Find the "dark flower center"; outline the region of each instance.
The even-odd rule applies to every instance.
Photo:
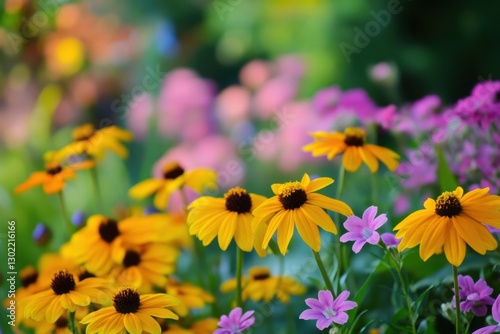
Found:
[[[282,185],[278,192],[278,198],[281,203],[286,210],[293,210],[301,207],[307,200],[307,195],[305,191],[300,182],[296,181],[294,182],[288,182]]]
[[[55,274],[50,286],[56,295],[60,295],[68,293],[74,290],[76,285],[74,279],[73,275],[71,274],[66,271],[60,271]]]
[[[358,128],[350,127],[349,127],[345,129],[344,133],[346,137],[345,136],[344,143],[348,146],[364,146],[365,134],[364,130]]]
[[[252,201],[250,196],[247,191],[239,187],[236,187],[231,189],[224,195],[226,208],[229,211],[240,213],[246,213],[250,212],[252,205]]]
[[[101,238],[108,243],[111,243],[114,239],[120,235],[116,221],[111,219],[107,219],[100,224],[99,229],[99,233]]]
[[[263,272],[261,273],[256,274],[253,276],[253,280],[264,280],[269,278],[270,276],[271,275],[267,272]]]
[[[125,268],[131,267],[132,266],[136,266],[141,262],[141,258],[139,253],[135,251],[131,250],[127,250],[125,256],[123,260],[123,264]]]
[[[60,173],[62,171],[62,167],[59,165],[53,165],[55,166],[51,166],[46,169],[46,173],[51,175],[55,175]]]
[[[168,168],[166,168],[163,175],[164,179],[175,179],[180,176],[184,174],[184,169],[177,164],[176,164]]]
[[[83,281],[84,279],[96,277],[95,275],[85,270],[85,271],[80,274],[79,273],[78,279],[79,277],[79,281]]]
[[[435,208],[435,213],[440,216],[445,217],[451,218],[451,217],[459,215],[462,211],[462,207],[460,201],[453,192],[445,192],[437,198]]]
[[[133,290],[129,288],[127,288],[114,295],[113,300],[114,306],[117,312],[123,314],[136,313],[141,305],[140,300],[140,296],[137,291]]]
[[[33,272],[29,274],[22,277],[21,278],[21,283],[23,287],[27,287],[32,284],[36,282],[38,278],[38,274],[37,272]]]
[[[68,324],[68,319],[63,316],[61,316],[55,323],[55,327],[58,328],[66,328]]]

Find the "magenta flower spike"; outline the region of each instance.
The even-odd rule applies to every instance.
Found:
[[[348,217],[344,224],[344,226],[348,232],[340,237],[340,242],[354,241],[352,249],[355,253],[359,253],[366,242],[374,245],[378,243],[380,239],[380,234],[375,231],[387,222],[386,214],[382,214],[377,217],[376,216],[378,208],[375,206],[371,206],[364,211],[362,218],[352,215]]]
[[[222,315],[218,324],[221,328],[215,330],[214,334],[230,334],[241,333],[253,325],[255,321],[255,317],[252,316],[254,312],[253,310],[245,312],[243,315],[241,307],[236,307],[230,312],[228,316]]]
[[[334,323],[341,325],[346,323],[348,320],[348,316],[345,311],[351,310],[357,306],[356,302],[346,300],[350,296],[350,292],[346,290],[339,294],[338,298],[334,298],[330,290],[320,290],[318,294],[318,299],[312,298],[306,298],[305,303],[311,308],[304,311],[300,314],[299,319],[308,320],[317,320],[316,327],[320,330],[330,327]]]

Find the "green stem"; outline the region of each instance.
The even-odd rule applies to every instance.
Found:
[[[458,269],[456,266],[452,265],[453,274],[454,286],[455,299],[456,307],[455,325],[456,327],[456,334],[460,334],[461,333],[461,329],[460,302],[459,292],[458,279]]]
[[[326,271],[320,256],[319,253],[313,250],[313,253],[319,269],[327,288],[331,291],[333,296],[335,297],[335,293],[332,284]]]
[[[348,259],[343,259],[342,248],[342,244],[340,241],[340,234],[335,237],[334,246],[338,264],[339,277],[340,277],[344,266],[347,262],[345,264],[344,261]],[[338,179],[337,177],[338,186],[336,194],[336,200],[340,200],[344,188],[345,170],[343,164],[340,165]],[[338,212],[334,212],[334,223],[340,225],[340,217]],[[342,226],[338,226],[339,230],[342,231]]]
[[[341,164],[339,171],[338,182],[338,186],[336,195],[336,199],[340,201],[341,197],[343,191],[345,176],[345,169],[343,164]]]
[[[58,197],[60,206],[64,221],[65,221],[68,237],[70,237],[72,233],[73,229],[73,227],[70,220],[67,212],[63,195],[62,190],[59,192],[58,193]]]
[[[74,334],[79,334],[79,331],[76,323],[75,316],[75,312],[69,312],[68,319],[68,327],[71,333]]]
[[[474,315],[473,313],[469,320],[468,321],[465,331],[465,333],[468,333],[473,319],[474,319]]]
[[[243,251],[238,247],[237,246],[236,265],[236,304],[238,307],[242,307],[242,279],[243,257]]]
[[[96,196],[96,200],[98,204],[97,207],[99,211],[103,214],[104,214],[104,204],[102,200],[101,190],[100,189],[98,175],[97,170],[97,166],[94,166],[96,167],[90,169],[92,179]]]

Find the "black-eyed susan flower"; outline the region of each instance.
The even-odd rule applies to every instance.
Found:
[[[101,278],[88,278],[80,281],[71,274],[66,271],[59,271],[54,275],[49,289],[35,294],[25,299],[25,303],[24,316],[38,321],[44,319],[50,323],[56,322],[61,316],[67,312],[75,312],[78,306],[87,306],[91,303],[101,304],[105,304],[109,302],[109,294],[111,286],[109,281]]]
[[[255,217],[252,223],[254,232],[261,228],[263,224],[268,224],[264,235],[255,232],[256,241],[265,249],[273,235],[277,230],[277,241],[280,251],[284,256],[286,252],[296,226],[301,238],[316,252],[320,251],[321,241],[318,226],[327,231],[336,234],[337,229],[334,223],[324,209],[338,212],[346,216],[353,215],[351,208],[345,203],[314,192],[334,182],[331,178],[323,177],[311,180],[308,174],[304,174],[302,181],[288,182],[281,184],[273,184],[271,188],[275,195],[265,201],[253,211]]]
[[[128,154],[126,147],[121,143],[131,141],[133,137],[131,133],[116,126],[110,126],[99,129],[97,129],[91,124],[85,124],[79,127],[78,127],[73,130],[73,142],[61,149],[56,155],[61,161],[71,156],[84,154],[96,159],[100,160],[104,158],[106,151],[112,151],[122,158],[126,158]]]
[[[302,285],[293,278],[286,276],[273,276],[268,268],[264,267],[255,267],[250,268],[248,276],[244,276],[242,279],[243,290],[242,295],[243,300],[250,299],[257,302],[262,300],[269,302],[275,297],[283,303],[289,303],[291,295],[299,295],[303,294],[307,291],[306,287]],[[236,279],[231,279],[221,284],[221,291],[225,293],[234,290],[236,287]]]
[[[151,243],[127,249],[120,266],[112,271],[112,275],[121,286],[129,286],[134,288],[143,293],[151,293],[154,287],[163,287],[167,282],[166,275],[171,274],[175,271],[176,261],[179,255],[179,250],[169,245],[158,243]]]
[[[176,162],[166,163],[163,169],[163,178],[159,179],[147,179],[137,184],[130,189],[129,194],[132,198],[140,200],[155,194],[154,201],[154,205],[159,209],[166,209],[170,197],[173,192],[186,186],[192,189],[197,193],[201,193],[205,188],[216,188],[217,176],[215,171],[207,168],[200,168],[187,171]]]
[[[57,162],[50,162],[46,164],[45,171],[40,171],[32,173],[26,181],[19,185],[14,189],[14,193],[18,194],[39,185],[43,185],[43,192],[49,195],[61,192],[64,188],[67,180],[74,179],[76,175],[75,171],[81,169],[93,168],[94,162],[89,161],[69,166],[64,166]]]
[[[109,273],[115,264],[121,262],[125,255],[127,247],[160,241],[166,230],[167,224],[162,215],[153,215],[141,217],[131,217],[118,221],[99,215],[94,215],[89,218],[86,226],[74,234],[68,243],[62,246],[61,253],[65,258],[72,259],[77,263],[83,265],[86,270],[98,276],[103,276]]]
[[[197,199],[188,206],[190,210],[187,219],[190,234],[195,235],[202,241],[204,246],[210,244],[217,235],[218,237],[218,242],[221,249],[225,252],[234,236],[236,243],[240,249],[248,252],[252,250],[252,233],[251,222],[254,217],[252,211],[258,206],[266,200],[266,198],[257,194],[249,193],[244,189],[240,187],[235,187],[226,192],[223,198],[217,198],[205,196]]]
[[[459,266],[465,258],[467,244],[477,252],[483,255],[489,250],[494,250],[497,246],[497,242],[486,227],[500,228],[500,196],[488,194],[490,188],[475,189],[465,194],[461,187],[457,187],[454,192],[444,192],[435,200],[430,198],[425,201],[424,208],[411,214],[398,224],[394,229],[398,231],[395,237],[402,239],[398,247],[399,251],[420,245],[420,257],[425,261],[433,255],[441,253],[444,249],[445,256],[449,263],[455,266]]]
[[[204,307],[208,303],[213,303],[215,300],[214,296],[199,287],[186,282],[187,283],[182,283],[171,276],[168,280],[166,287],[166,293],[180,300],[180,304],[172,307],[172,309],[178,314],[183,317],[189,315],[189,309],[194,308],[200,308]]]
[[[169,309],[174,306],[179,304],[179,301],[173,297],[163,293],[141,295],[136,291],[130,288],[124,288],[113,296],[113,306],[103,308],[89,314],[82,319],[79,323],[87,324],[86,333],[89,334],[97,333],[116,334],[121,333],[125,330],[131,334],[142,334],[144,331],[152,334],[160,334],[162,330],[159,323],[153,317],[159,318],[178,319],[177,315]]]
[[[343,153],[342,164],[347,171],[353,172],[357,170],[363,161],[368,166],[372,173],[377,172],[379,164],[378,160],[385,164],[390,171],[395,171],[398,165],[399,155],[393,151],[387,148],[371,144],[366,144],[365,139],[366,135],[364,130],[356,127],[349,127],[344,130],[344,133],[336,132],[327,133],[322,131],[311,133],[315,141],[312,143],[304,146],[303,150],[307,152],[312,152],[312,156],[321,156],[326,155],[329,161],[336,156]]]

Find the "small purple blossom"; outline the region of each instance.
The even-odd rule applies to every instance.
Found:
[[[493,293],[493,289],[489,287],[484,279],[479,279],[475,284],[471,276],[465,275],[467,276],[459,275],[458,279],[460,303],[460,309],[464,312],[468,312],[472,311],[476,316],[485,316],[487,312],[487,305],[493,304],[494,300],[490,295]],[[456,307],[455,302],[453,307]]]
[[[253,310],[245,312],[242,316],[242,310],[240,307],[236,307],[230,312],[228,316],[222,315],[218,324],[221,328],[215,330],[214,334],[231,334],[240,333],[247,329],[254,324],[256,318],[252,316],[254,312]]]
[[[492,123],[496,122],[500,117],[500,103],[499,99],[500,89],[500,81],[487,81],[476,85],[472,91],[471,95],[458,101],[452,112],[469,124],[474,125],[480,125],[483,129],[488,127]]]
[[[318,294],[318,299],[312,298],[306,298],[305,303],[311,308],[304,311],[300,314],[299,319],[308,320],[317,320],[316,327],[320,330],[327,328],[333,323],[341,325],[346,323],[348,320],[348,316],[345,312],[356,307],[357,303],[347,300],[350,294],[350,292],[346,290],[339,294],[337,298],[333,298],[331,291],[327,290],[320,290]]]
[[[380,235],[375,231],[387,222],[386,214],[382,214],[375,218],[378,208],[375,206],[371,206],[364,211],[362,218],[352,215],[348,217],[344,224],[344,226],[348,232],[340,237],[340,242],[355,241],[352,248],[355,253],[359,252],[365,243],[376,244],[380,241]]]
[[[44,246],[50,241],[52,237],[52,233],[48,226],[42,222],[38,222],[33,231],[32,236],[33,240],[37,243],[38,246]]]
[[[396,238],[395,235],[389,232],[388,232],[380,235],[380,237],[387,248],[396,247],[398,246],[401,241],[401,239]]]
[[[84,226],[87,218],[86,214],[82,211],[75,211],[71,218],[71,222],[74,223],[72,224],[79,228]]]
[[[485,334],[496,333],[500,332],[500,295],[498,295],[492,307],[492,319],[498,323],[495,325],[487,326],[479,329],[473,332],[472,334]]]

